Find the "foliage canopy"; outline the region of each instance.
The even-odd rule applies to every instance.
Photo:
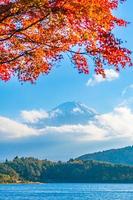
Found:
[[[29,81],[34,82],[40,74],[47,74],[51,69],[55,62],[63,59],[64,52],[68,54],[70,58],[80,72],[87,74],[89,73],[89,67],[87,61],[87,55],[93,58],[96,73],[105,76],[104,70],[106,65],[114,66],[117,71],[120,67],[124,68],[126,65],[131,66],[132,64],[130,56],[131,52],[122,46],[121,41],[114,36],[112,32],[116,25],[119,26],[126,26],[127,22],[114,16],[112,12],[113,10],[118,8],[119,3],[125,0],[0,0],[0,79],[6,81],[10,79],[15,73],[20,81]]]
[[[65,183],[69,182],[69,183],[73,182],[82,183],[80,182],[86,183],[84,182],[91,183],[89,182],[98,183],[108,183],[133,183],[133,166],[123,165],[118,165],[104,162],[92,161],[83,161],[79,160],[71,159],[67,162],[60,162],[62,161],[54,162],[46,160],[39,160],[31,157],[29,158],[23,158],[25,157],[20,158],[16,157],[13,161],[7,161],[4,163],[0,163],[0,183],[23,182],[36,182],[49,183],[51,182],[56,183],[61,182]]]

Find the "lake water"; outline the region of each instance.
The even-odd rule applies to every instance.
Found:
[[[17,185],[13,184],[11,185],[0,185],[0,200],[133,200],[133,184],[32,184],[28,185],[24,184]]]

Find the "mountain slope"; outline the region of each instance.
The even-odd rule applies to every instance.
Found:
[[[133,165],[133,146],[128,146],[128,147],[117,149],[113,149],[101,152],[99,152],[88,154],[83,155],[79,157],[78,158],[78,159],[86,161],[84,160],[93,160],[109,162],[113,163],[122,164]]]

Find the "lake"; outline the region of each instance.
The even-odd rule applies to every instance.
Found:
[[[15,185],[17,184],[6,185],[2,184],[1,186],[0,184],[0,200],[133,200],[133,184],[28,184],[30,185],[26,184]]]

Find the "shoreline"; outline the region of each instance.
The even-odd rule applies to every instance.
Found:
[[[43,183],[39,182],[17,182],[19,183],[15,182],[17,183],[13,182],[15,183],[0,183],[0,185],[21,185],[19,184],[24,185],[30,185],[34,184],[38,185],[49,184],[111,184],[109,185],[114,184],[122,184],[120,185],[125,184],[133,184],[133,182],[47,182]]]

